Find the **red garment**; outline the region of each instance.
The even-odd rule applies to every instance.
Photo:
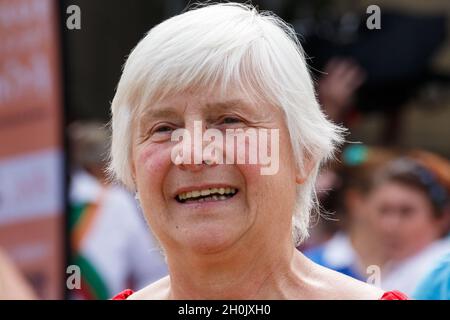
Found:
[[[389,291],[385,292],[379,300],[408,300],[408,298],[406,295],[399,291],[393,290],[395,291]],[[131,291],[133,290],[127,289],[112,298],[112,300],[125,300],[131,295],[135,292]]]
[[[112,298],[112,300],[125,300],[131,295],[134,293],[131,289],[126,289]]]
[[[408,300],[408,297],[400,291],[395,290],[393,291],[388,291],[384,293],[380,300]]]

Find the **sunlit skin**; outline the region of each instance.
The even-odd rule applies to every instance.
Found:
[[[426,194],[420,190],[401,183],[391,182],[386,182],[374,189],[368,199],[368,204],[371,209],[374,220],[374,224],[380,235],[387,253],[388,258],[396,260],[402,260],[417,253],[438,238],[441,232],[441,221],[434,216],[432,204]]]
[[[171,97],[149,107],[133,127],[132,169],[141,205],[148,223],[164,248],[167,259],[170,275],[132,295],[130,299],[275,299],[363,298],[374,299],[381,297],[381,291],[313,264],[295,249],[291,234],[291,220],[296,198],[296,185],[305,181],[306,176],[299,173],[296,167],[288,130],[281,110],[268,104],[250,101],[237,91],[229,92],[225,98],[217,99],[218,95],[190,91]],[[204,128],[215,128],[222,130],[229,128],[254,128],[279,129],[280,143],[280,162],[278,174],[273,175],[260,175],[260,165],[233,164],[229,165],[174,165],[170,156],[175,142],[170,141],[170,133],[177,128],[192,130],[194,121],[202,121]],[[174,198],[181,192],[206,187],[228,187],[239,190],[235,196],[226,200],[200,203],[181,203]],[[336,282],[342,285],[336,290]]]

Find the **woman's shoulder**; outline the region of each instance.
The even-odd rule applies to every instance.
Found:
[[[379,300],[384,298],[387,292],[375,286],[353,278],[338,272],[319,265],[311,261],[311,277],[316,280],[314,282],[318,288],[314,291],[318,293],[318,299],[347,300]]]
[[[391,291],[387,292],[377,287],[316,264],[310,260],[310,271],[306,281],[309,285],[311,292],[310,299],[341,300],[406,300],[407,296],[397,291]],[[170,284],[170,278],[167,276],[138,291],[134,292],[130,290],[126,290],[114,297],[113,300],[163,300],[168,299]]]

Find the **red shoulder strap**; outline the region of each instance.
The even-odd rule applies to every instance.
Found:
[[[400,291],[395,290],[393,291],[388,291],[384,293],[380,300],[408,300],[408,297]]]
[[[126,289],[113,297],[112,300],[125,300],[131,295],[134,293],[132,290],[128,289]]]

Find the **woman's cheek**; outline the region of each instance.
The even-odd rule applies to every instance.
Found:
[[[259,164],[237,164],[236,166],[238,167],[240,172],[244,175],[246,182],[249,184],[256,182],[260,179],[260,175],[261,167]]]
[[[271,194],[273,191],[274,176],[266,175],[261,175],[261,170],[262,166],[257,164],[251,164],[247,165],[237,165],[238,169],[244,177],[246,194],[250,205],[257,203],[266,203],[267,199],[264,195]]]
[[[152,181],[152,185],[161,187],[162,178],[169,168],[171,164],[171,160],[170,155],[171,150],[170,143],[159,143],[157,144],[151,144],[144,147],[140,150],[137,159],[138,163],[138,167],[137,171],[138,175],[137,180],[145,178],[144,185],[146,180],[148,182]]]

